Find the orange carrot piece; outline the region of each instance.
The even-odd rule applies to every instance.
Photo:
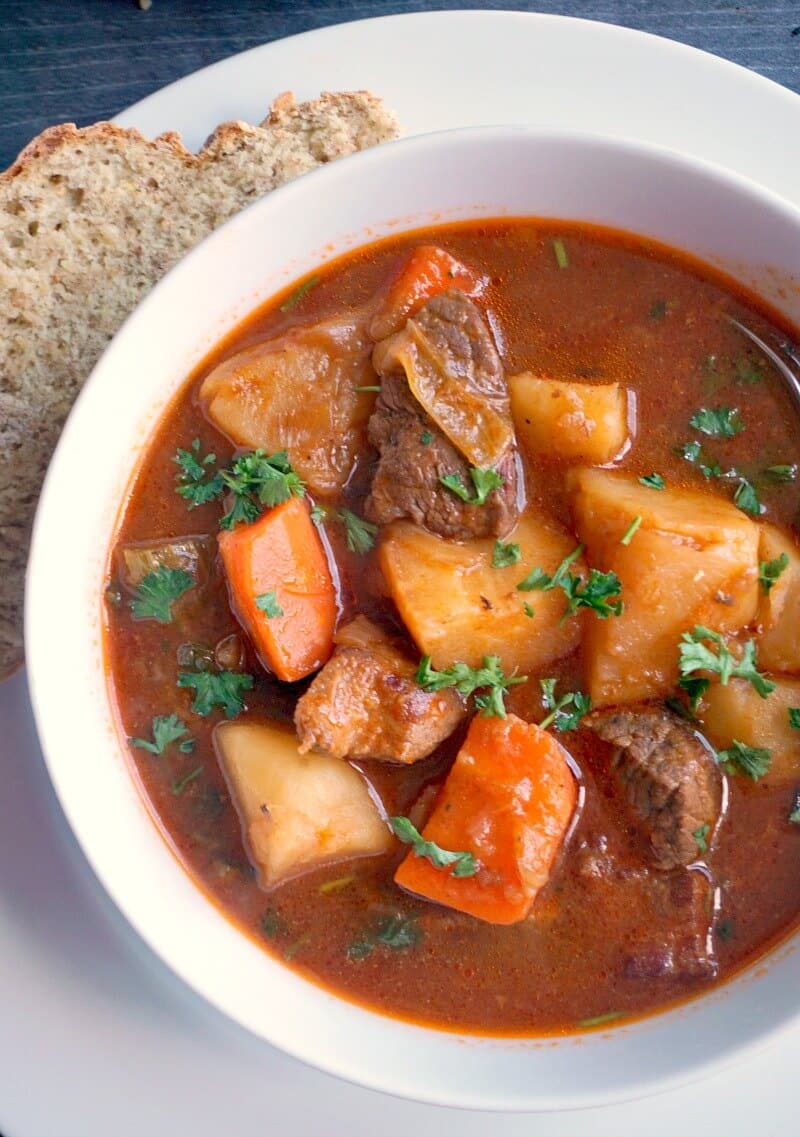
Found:
[[[458,289],[473,297],[481,294],[487,282],[485,277],[481,277],[439,247],[424,245],[415,248],[398,276],[391,284],[370,326],[370,334],[377,341],[400,330],[408,318],[413,315],[433,296],[450,289]]]
[[[449,851],[474,853],[479,867],[475,876],[454,876],[451,868],[435,868],[429,861],[410,852],[394,874],[396,883],[416,894],[495,924],[509,924],[524,920],[549,875],[571,819],[577,799],[577,785],[561,748],[551,734],[510,714],[504,719],[475,716],[422,836]]]
[[[232,607],[251,639],[263,664],[281,680],[295,681],[315,671],[327,661],[333,649],[333,637],[336,615],[336,593],[324,548],[311,518],[308,503],[303,499],[291,496],[287,501],[265,512],[256,522],[219,533],[218,544],[227,576]],[[274,594],[266,606],[280,612],[270,616],[256,601],[268,594]]]

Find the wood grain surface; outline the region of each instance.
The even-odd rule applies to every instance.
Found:
[[[672,38],[730,59],[800,93],[800,0],[754,0],[738,4],[725,0],[539,0],[529,3],[460,0],[431,2],[392,2],[385,0],[154,0],[146,11],[134,0],[0,0],[0,170],[9,164],[25,144],[48,124],[72,120],[81,125],[110,116],[162,86],[228,55],[291,34],[347,20],[396,13],[451,8],[518,9],[577,16],[610,22]]]

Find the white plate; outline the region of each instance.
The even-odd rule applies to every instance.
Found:
[[[800,1056],[800,1036],[748,1062],[748,1067],[648,1102],[576,1115],[493,1116],[441,1110],[382,1097],[313,1072],[247,1035],[191,995],[138,940],[95,882],[58,811],[35,740],[23,676],[0,688],[2,784],[0,799],[0,1126],[6,1137],[199,1137],[281,1130],[288,1137],[399,1135],[411,1128],[420,1137],[447,1129],[464,1135],[575,1134],[673,1133],[680,1120],[713,1132],[780,1134],[794,1124],[794,1082]],[[800,168],[781,140],[794,136],[800,123],[800,100],[779,87],[713,57],[633,32],[554,17],[472,12],[398,17],[333,28],[259,48],[183,80],[126,112],[119,120],[152,133],[177,127],[194,146],[225,116],[257,120],[275,93],[290,87],[302,98],[324,89],[370,87],[397,110],[409,132],[495,121],[529,121],[648,139],[712,159],[748,175],[800,203]],[[75,760],[80,762],[80,738],[73,739]],[[56,645],[68,664],[68,645]]]

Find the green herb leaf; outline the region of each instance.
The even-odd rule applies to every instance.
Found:
[[[187,727],[175,713],[165,716],[155,716],[152,720],[152,727],[153,741],[137,737],[129,738],[131,745],[148,751],[156,755],[161,755],[168,745],[186,736],[189,732]],[[183,752],[187,752],[184,742],[180,748]]]
[[[301,283],[280,306],[280,311],[285,313],[294,308],[305,295],[320,283],[321,278],[318,274],[314,274]]]
[[[576,547],[559,565],[552,577],[540,568],[534,568],[528,576],[516,586],[519,591],[529,591],[536,590],[547,591],[557,586],[564,577],[570,565],[581,556],[585,549],[585,545],[581,544]]]
[[[761,369],[745,357],[737,357],[734,362],[734,366],[737,382],[752,385],[760,383],[762,379],[762,373]]]
[[[353,387],[356,392],[380,392],[381,389],[380,385],[365,385]]]
[[[223,470],[221,475],[226,488],[234,494],[234,507],[221,519],[220,528],[231,529],[240,522],[250,523],[259,517],[263,507],[271,508],[280,504],[291,496],[304,497],[305,485],[290,465],[286,452],[282,451],[268,456],[260,449],[239,456],[233,463],[230,470]]]
[[[717,936],[724,942],[733,938],[735,934],[735,926],[733,921],[729,916],[720,921],[715,930]]]
[[[346,541],[347,547],[350,551],[359,555],[364,555],[372,549],[375,543],[375,537],[378,532],[378,526],[365,521],[347,509],[341,509],[336,516],[345,524]]]
[[[661,320],[665,317],[667,310],[667,305],[665,300],[657,300],[651,307],[648,313],[649,318],[656,320]]]
[[[748,680],[760,696],[765,699],[775,688],[775,683],[768,679],[757,670],[756,646],[754,640],[748,640],[743,646],[741,658],[737,659],[728,648],[720,634],[700,625],[682,635],[679,654],[680,687],[690,693],[696,707],[696,701],[709,686],[708,679],[696,677],[696,672],[705,671],[718,675],[721,685],[727,685],[733,676]],[[716,646],[716,652],[707,646],[708,641]]]
[[[427,446],[431,443],[433,439],[433,435],[431,431],[426,429],[420,437],[421,444]]]
[[[710,825],[706,822],[693,832],[693,836],[695,840],[700,853],[706,853],[708,850],[708,838],[710,830]]]
[[[346,953],[349,960],[360,961],[366,958],[377,947],[382,946],[394,951],[403,950],[417,946],[422,941],[422,934],[414,918],[397,913],[391,916],[383,918],[365,932],[361,939],[351,944]]]
[[[264,936],[269,939],[273,939],[287,930],[285,923],[275,908],[271,904],[265,911],[260,922],[260,928]]]
[[[318,526],[324,523],[328,515],[328,510],[325,506],[319,505],[314,505],[311,510],[311,518],[313,523]]]
[[[521,558],[521,550],[519,544],[513,543],[506,544],[499,540],[496,540],[493,552],[492,563],[492,568],[504,568],[519,562]]]
[[[675,451],[678,455],[696,466],[706,479],[722,477],[722,470],[718,462],[710,456],[706,454],[699,442],[693,441],[678,446]]]
[[[188,785],[199,777],[203,771],[203,766],[201,765],[194,769],[181,779],[172,784],[172,793],[176,796],[180,796]]]
[[[474,495],[466,488],[459,474],[450,474],[439,477],[440,482],[465,503],[479,506],[484,505],[490,493],[504,484],[505,478],[492,468],[485,469],[470,467],[469,472],[474,488]]]
[[[352,874],[337,878],[326,881],[319,885],[318,892],[323,895],[331,894],[341,891],[354,882],[355,876]]]
[[[209,471],[208,467],[216,463],[216,455],[211,452],[201,459],[199,454],[200,440],[196,437],[192,442],[189,450],[178,449],[172,461],[179,466],[181,471],[176,477],[176,492],[188,502],[190,510],[215,499],[223,493],[224,485],[220,471]]]
[[[523,606],[523,610],[526,616],[532,619],[535,615],[535,610],[530,604],[526,602]]]
[[[784,465],[774,465],[766,468],[764,472],[765,476],[770,480],[776,483],[790,483],[797,480],[798,472],[798,465],[782,464]]]
[[[782,574],[789,567],[789,560],[788,555],[784,552],[777,558],[773,560],[759,563],[759,570],[758,579],[765,594],[769,594],[770,590]]]
[[[742,432],[746,425],[742,422],[738,408],[720,406],[716,408],[702,408],[690,418],[690,425],[695,429],[709,436],[721,438],[730,438]]]
[[[789,707],[788,711],[789,726],[794,729],[800,730],[800,708]]]
[[[793,824],[800,824],[800,789],[795,791],[793,806],[788,816],[788,821]]]
[[[255,597],[255,601],[256,607],[263,612],[268,619],[279,617],[284,615],[283,610],[278,603],[276,591],[272,590]]]
[[[582,717],[588,713],[591,708],[591,698],[583,692],[568,692],[556,699],[555,692],[556,678],[540,679],[544,707],[550,712],[539,724],[541,729],[545,729],[552,724],[554,729],[560,732],[565,731],[576,730]]]
[[[592,609],[600,619],[614,615],[619,616],[625,608],[620,597],[621,583],[614,572],[603,573],[591,568],[588,579],[566,572],[570,565],[583,553],[585,546],[580,545],[563,560],[552,577],[539,568],[535,568],[525,579],[517,584],[517,589],[523,591],[539,590],[546,591],[559,587],[565,592],[568,603],[564,618],[583,607]]]
[[[654,472],[648,475],[643,476],[638,479],[641,484],[647,487],[657,490],[663,490],[665,487],[665,479],[659,474]]]
[[[770,750],[746,745],[734,739],[729,748],[719,751],[717,756],[720,763],[728,774],[742,773],[755,782],[766,774],[771,766],[772,758]]]
[[[621,1011],[611,1011],[606,1013],[584,1019],[577,1024],[581,1028],[587,1029],[600,1026],[622,1018],[625,1013]]]
[[[760,516],[763,510],[763,508],[755,488],[746,478],[742,478],[738,487],[734,495],[734,502],[740,509],[754,516]]]
[[[145,575],[136,589],[136,597],[131,602],[131,611],[136,619],[152,619],[165,624],[172,621],[171,605],[181,596],[194,585],[194,579],[191,574],[181,569],[170,569],[160,564],[154,571]]]
[[[565,269],[569,267],[569,261],[567,251],[564,242],[559,238],[552,241],[555,258],[559,269]]]
[[[233,718],[244,709],[243,693],[252,689],[254,685],[253,677],[249,674],[227,671],[215,672],[185,672],[179,674],[177,686],[191,689],[196,693],[191,708],[193,712],[205,717],[216,707],[221,708],[228,719]]]
[[[466,697],[483,688],[489,688],[487,694],[478,697],[475,701],[484,717],[506,717],[504,696],[508,687],[527,681],[527,676],[505,678],[498,656],[487,656],[483,658],[483,667],[473,668],[462,662],[456,662],[449,668],[439,671],[432,669],[430,655],[422,657],[415,676],[416,682],[428,692],[453,687]]]
[[[434,842],[425,840],[410,820],[403,816],[395,816],[388,819],[396,836],[402,843],[410,845],[415,856],[425,858],[437,869],[452,868],[452,877],[473,877],[478,871],[478,863],[474,855],[470,851],[454,852],[442,848]]]
[[[620,539],[620,544],[627,547],[641,524],[642,520],[641,515],[637,515],[633,520],[624,534]]]

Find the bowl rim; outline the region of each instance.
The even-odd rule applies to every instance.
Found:
[[[61,807],[83,853],[107,893],[138,934],[181,980],[229,1017],[304,1062],[355,1083],[431,1104],[501,1110],[543,1110],[591,1107],[648,1096],[709,1075],[793,1029],[800,1013],[784,1008],[782,1016],[744,1042],[720,1044],[718,1053],[695,1063],[691,1069],[650,1077],[635,1088],[618,1088],[583,1098],[579,1086],[569,1096],[541,1093],[510,1101],[492,1088],[476,1097],[400,1086],[390,1077],[368,1077],[353,1068],[346,1055],[332,1051],[325,1059],[311,1046],[294,1046],[242,1018],[205,988],[196,983],[131,906],[76,814],[59,754],[64,751],[50,717],[42,664],[46,646],[39,613],[48,572],[42,551],[48,517],[58,506],[62,469],[69,466],[75,424],[90,416],[94,392],[111,378],[113,358],[135,339],[171,288],[201,265],[210,252],[240,230],[247,231],[263,213],[273,212],[286,200],[337,180],[346,184],[351,177],[365,177],[390,154],[434,150],[453,139],[476,145],[514,138],[606,149],[673,165],[683,171],[714,179],[766,208],[779,212],[800,232],[800,208],[743,175],[667,147],[611,137],[600,133],[501,124],[437,131],[398,140],[337,160],[269,193],[229,219],[182,258],[143,298],[110,342],[87,379],[68,418],[48,468],[36,514],[26,580],[25,609],[25,641],[31,701],[48,773]],[[722,990],[731,991],[743,979],[739,975],[675,1010],[668,1010],[598,1032],[568,1037],[589,1045],[622,1032],[655,1027],[677,1013],[707,1004]],[[317,992],[392,1024],[396,1031],[448,1033],[374,1011],[337,994],[330,995],[324,986],[298,977]],[[505,1042],[539,1045],[550,1038],[504,1039],[464,1034],[465,1040],[488,1046]],[[199,883],[175,860],[180,872],[200,895]],[[139,461],[129,467],[123,494],[128,491]],[[147,438],[169,404],[169,398],[159,408]],[[170,400],[193,370],[187,366],[183,379],[171,390]],[[106,535],[110,546],[117,528],[118,517]],[[147,817],[155,838],[161,836],[152,818]],[[758,959],[748,967],[744,981],[759,964]],[[345,251],[370,242],[364,237]],[[217,917],[226,914],[214,903]],[[230,330],[241,316],[226,323]],[[782,953],[779,945],[769,956]],[[282,972],[292,971],[279,963]]]

